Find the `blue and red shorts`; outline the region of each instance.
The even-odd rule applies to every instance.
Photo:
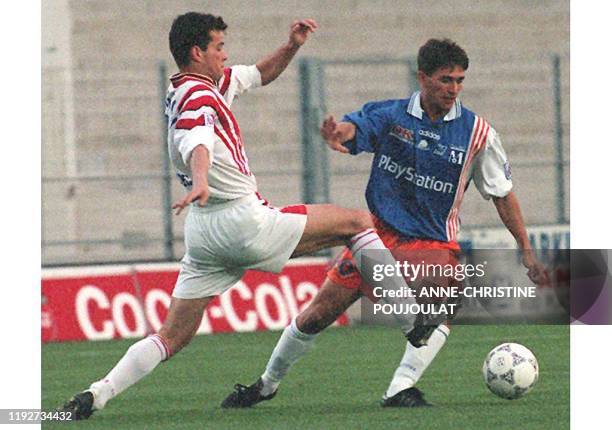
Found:
[[[373,216],[374,225],[378,234],[385,245],[399,262],[407,261],[412,264],[422,263],[427,264],[446,265],[451,264],[455,267],[459,262],[460,245],[456,242],[443,242],[434,240],[416,239],[408,239],[380,220]],[[334,283],[348,289],[360,289],[363,294],[371,298],[370,290],[363,281],[350,251],[347,247],[334,261],[331,268],[327,273],[327,277]],[[453,278],[448,281],[455,283]]]

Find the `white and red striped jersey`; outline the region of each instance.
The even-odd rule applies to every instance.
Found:
[[[256,66],[235,66],[224,69],[224,75],[217,84],[207,76],[188,73],[179,73],[172,76],[167,95],[165,112],[168,119],[168,150],[171,161],[181,182],[189,190],[192,185],[190,162],[192,152],[196,146],[203,145],[208,149],[210,158],[209,181],[209,204],[239,198],[257,192],[256,179],[250,170],[239,126],[230,108],[233,101],[239,94],[261,85],[261,75]]]

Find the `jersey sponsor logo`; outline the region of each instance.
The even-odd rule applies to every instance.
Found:
[[[430,149],[428,140],[423,139],[421,140],[420,140],[416,147],[421,150],[428,150]]]
[[[171,92],[170,94],[169,92],[165,100],[166,116],[168,113],[168,111],[173,109],[175,104],[174,93],[175,92]]]
[[[437,144],[437,145],[433,152],[434,154],[435,155],[442,156],[446,153],[447,147],[447,146],[441,144]]]
[[[338,274],[343,278],[350,276],[357,272],[357,269],[355,265],[351,259],[343,259],[338,265]]]
[[[214,117],[213,115],[208,113],[204,113],[204,125],[207,126],[213,127],[214,125]]]
[[[507,161],[503,164],[504,172],[505,176],[507,180],[511,180],[512,178],[511,169],[510,165],[508,161]]]
[[[192,179],[188,176],[182,173],[178,172],[176,172],[176,174],[179,180],[183,186],[187,188],[192,186],[193,184]]]
[[[465,152],[452,149],[450,152],[448,160],[451,164],[462,165],[464,160],[465,154]]]
[[[408,143],[414,143],[414,135],[412,131],[408,129],[406,129],[398,125],[394,125],[389,133],[389,135],[393,136],[402,141]]]
[[[419,130],[418,134],[421,136],[426,137],[428,137],[438,141],[440,140],[440,135],[437,134],[432,131],[428,130]]]
[[[377,167],[393,175],[394,179],[399,180],[403,180],[411,183],[418,187],[446,194],[452,194],[455,186],[450,182],[445,182],[436,178],[436,176],[424,175],[418,174],[415,168],[403,166],[392,160],[392,158],[386,155],[381,155],[377,165]]]

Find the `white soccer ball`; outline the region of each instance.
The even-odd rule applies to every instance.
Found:
[[[527,348],[522,345],[515,343],[504,343],[493,348],[487,355],[483,365],[483,376],[486,384],[490,391],[502,398],[509,399],[516,399],[525,395],[533,388],[538,380],[539,374],[539,368],[537,360],[532,352]]]

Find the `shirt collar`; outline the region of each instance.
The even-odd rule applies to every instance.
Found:
[[[169,78],[175,87],[181,84],[187,80],[194,80],[210,84],[217,87],[217,83],[213,79],[208,76],[195,73],[176,73]]]
[[[407,113],[421,120],[423,119],[423,110],[420,103],[420,91],[415,91],[411,96],[409,104],[408,103]],[[449,111],[444,117],[444,121],[451,121],[460,117],[461,117],[461,104],[458,98],[454,104]]]

